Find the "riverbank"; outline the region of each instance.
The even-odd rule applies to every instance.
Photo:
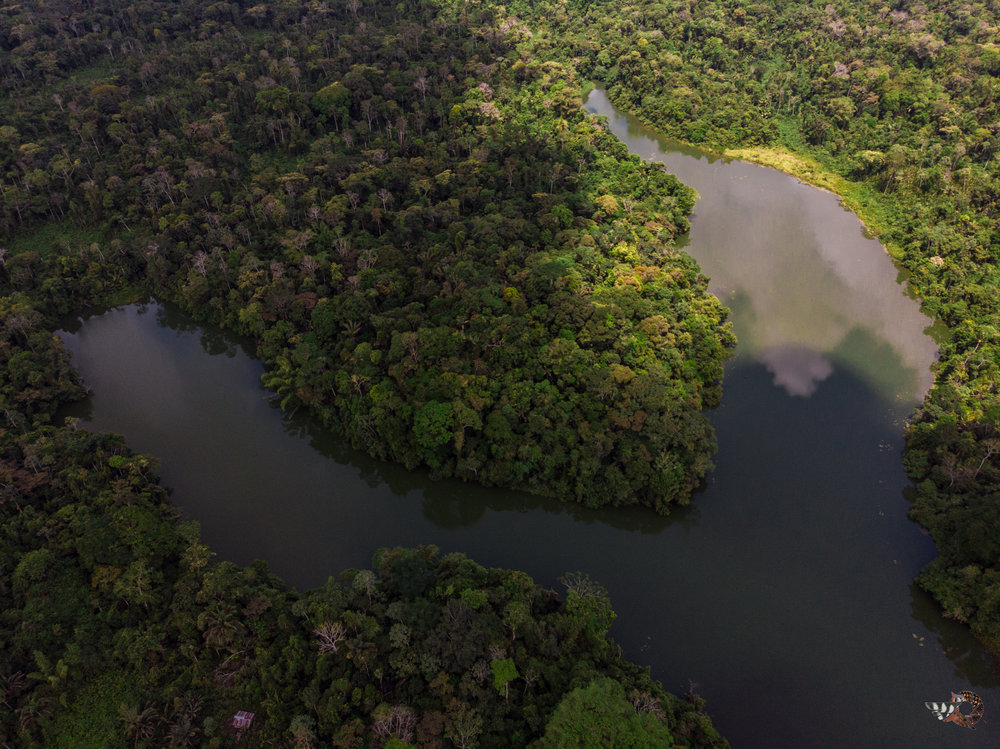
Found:
[[[895,262],[901,263],[903,259],[903,248],[891,238],[891,225],[893,209],[887,196],[878,194],[868,185],[850,180],[826,167],[812,156],[801,154],[782,146],[756,146],[752,147],[725,149],[722,154],[727,158],[740,160],[775,169],[798,179],[804,183],[837,195],[843,205],[859,219],[868,234],[878,240]]]
[[[902,461],[914,485],[911,517],[929,530],[942,558],[922,573],[919,584],[932,593],[950,617],[967,624],[996,651],[1000,648],[1000,612],[996,593],[1000,570],[1000,426],[1000,257],[997,252],[1000,169],[997,134],[984,125],[998,120],[995,51],[983,44],[982,30],[1000,23],[997,12],[980,7],[977,24],[933,6],[884,13],[871,6],[763,3],[754,14],[726,3],[708,2],[699,7],[698,17],[646,0],[614,5],[606,0],[573,6],[572,12],[524,14],[539,27],[535,39],[578,39],[578,44],[559,47],[584,75],[605,81],[617,91],[616,104],[639,112],[666,136],[720,149],[779,145],[793,153],[813,157],[826,169],[802,169],[803,176],[816,178],[826,170],[858,182],[836,186],[846,205],[860,217],[906,271],[924,310],[938,319],[939,362],[935,366],[936,384],[910,419]],[[799,168],[767,154],[768,161],[791,171]]]
[[[868,236],[877,239],[892,259],[901,267],[904,259],[903,249],[895,229],[902,210],[889,195],[881,193],[866,183],[850,180],[838,173],[811,154],[797,150],[787,145],[757,146],[718,149],[671,136],[679,144],[709,154],[715,154],[722,158],[737,160],[775,169],[813,187],[835,194],[846,208],[858,218]],[[629,107],[616,92],[617,86],[601,83],[613,103],[654,131],[658,129],[656,124],[640,110]],[[593,82],[587,82],[580,91],[584,101],[595,87]],[[782,132],[783,141],[795,140],[786,128]]]
[[[721,156],[770,167],[836,195],[879,242],[905,276],[909,294],[920,300],[922,310],[936,321],[927,332],[939,346],[939,361],[934,367],[936,383],[909,419],[902,462],[912,482],[910,518],[928,530],[940,556],[917,577],[918,584],[935,598],[947,617],[967,625],[995,658],[1000,654],[1000,621],[997,617],[993,581],[997,579],[995,519],[1000,512],[988,499],[1000,482],[989,441],[996,439],[996,383],[998,375],[992,352],[997,344],[995,303],[988,289],[997,287],[994,268],[988,261],[989,234],[981,230],[989,220],[988,215],[959,214],[917,194],[911,178],[881,174],[882,183],[898,182],[897,192],[889,193],[877,186],[878,167],[864,182],[849,180],[828,164],[838,160],[842,171],[849,169],[849,157],[818,154],[804,142],[796,124],[784,119],[778,128],[783,145],[720,149]],[[957,219],[964,234],[977,229],[981,243],[952,232]],[[649,118],[639,112],[635,117],[654,129]],[[788,146],[799,142],[806,154]],[[618,95],[616,104],[622,107],[624,95]]]

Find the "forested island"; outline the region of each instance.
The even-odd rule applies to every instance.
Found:
[[[697,695],[670,696],[605,637],[614,615],[604,589],[581,575],[567,575],[565,601],[521,573],[490,569],[431,548],[381,550],[369,570],[343,572],[318,591],[292,592],[265,569],[217,563],[158,483],[155,459],[132,453],[121,439],[55,423],[59,407],[86,393],[52,331],[67,314],[153,295],[253,340],[285,410],[306,409],[329,429],[373,455],[441,476],[526,490],[596,507],[639,504],[661,513],[687,503],[710,467],[715,440],[703,411],[719,403],[722,365],[735,339],[695,262],[675,247],[697,196],[662,169],[639,161],[579,106],[585,81],[601,80],[614,100],[669,136],[777,166],[840,193],[903,266],[927,310],[947,327],[933,388],[909,427],[905,463],[915,482],[913,516],[932,532],[940,555],[920,578],[950,616],[969,624],[994,652],[1000,651],[1000,408],[997,396],[997,102],[1000,56],[996,7],[959,3],[515,2],[177,3],[51,2],[0,7],[0,190],[0,406],[0,593],[9,603],[0,614],[0,741],[21,745],[229,745],[237,740],[230,718],[237,709],[257,712],[243,741],[301,746],[571,746],[598,730],[622,746],[723,746]]]

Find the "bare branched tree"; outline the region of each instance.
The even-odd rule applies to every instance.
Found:
[[[321,653],[331,652],[338,653],[338,644],[346,639],[346,631],[342,622],[328,622],[317,627],[312,631],[318,640],[319,648]]]

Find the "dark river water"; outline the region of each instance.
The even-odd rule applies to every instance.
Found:
[[[600,91],[587,101],[635,153],[660,160],[700,193],[688,247],[731,309],[740,344],[726,371],[724,403],[711,415],[720,443],[716,469],[692,507],[665,519],[643,511],[590,511],[518,493],[444,481],[371,459],[340,444],[305,419],[284,417],[258,383],[262,368],[235,339],[157,304],[135,305],[72,321],[61,334],[95,394],[75,412],[90,428],[123,433],[134,448],[157,456],[175,502],[201,523],[204,539],[221,558],[243,563],[262,557],[293,586],[308,588],[347,567],[367,568],[378,546],[436,544],[444,551],[462,551],[485,565],[522,569],[548,587],[567,571],[585,571],[608,587],[619,618],[612,631],[629,658],[645,665],[673,692],[696,685],[717,725],[736,747],[983,747],[1000,745],[1000,689],[989,658],[965,628],[941,617],[935,604],[911,582],[935,553],[930,539],[908,520],[900,455],[904,421],[929,384],[935,344],[924,332],[930,323],[900,285],[888,256],[834,197],[772,170],[716,159],[664,142],[613,112]],[[985,716],[974,731],[938,722],[923,705],[969,688],[985,701]]]

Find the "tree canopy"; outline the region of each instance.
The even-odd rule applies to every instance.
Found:
[[[672,503],[685,504],[709,467],[716,441],[702,410],[718,404],[723,361],[733,340],[723,307],[710,295],[694,261],[673,246],[694,204],[694,193],[660,168],[627,156],[621,144],[580,108],[580,82],[570,65],[523,55],[516,44],[528,32],[487,7],[464,19],[433,1],[398,9],[379,3],[355,9],[288,5],[251,7],[183,5],[182,16],[121,18],[98,2],[91,25],[118,30],[109,47],[60,46],[73,31],[55,19],[38,27],[32,39],[57,58],[56,69],[6,69],[5,146],[0,148],[6,193],[0,230],[11,244],[8,280],[13,291],[31,293],[47,282],[44,313],[65,313],[86,296],[131,287],[177,302],[190,314],[255,338],[268,371],[264,379],[288,410],[307,408],[326,426],[377,457],[480,483],[516,487],[593,506],[643,504],[665,514]],[[10,39],[12,60],[23,60],[22,49]]]
[[[941,345],[934,386],[908,426],[904,464],[914,483],[912,517],[929,529],[940,553],[919,580],[940,601],[947,615],[969,624],[995,653],[1000,652],[1000,401],[1000,324],[998,252],[1000,191],[998,94],[1000,61],[996,40],[1000,19],[995,3],[936,0],[921,3],[833,2],[660,2],[656,0],[548,0],[507,6],[534,27],[534,53],[573,62],[580,74],[602,80],[616,104],[632,111],[661,132],[694,143],[778,165],[811,182],[836,173],[836,189],[883,242],[940,328]]]
[[[527,53],[528,27],[489,7],[454,7],[434,1],[270,4],[48,0],[0,7],[0,584],[0,743],[24,746],[231,746],[237,742],[236,711],[256,714],[241,740],[250,745],[431,747],[526,746],[542,736],[564,696],[606,678],[619,685],[643,729],[681,746],[725,746],[696,700],[670,696],[605,638],[614,615],[606,596],[575,593],[568,604],[520,572],[486,569],[459,555],[440,556],[434,548],[380,550],[368,570],[345,570],[316,591],[290,591],[259,562],[244,568],[216,561],[158,483],[155,459],[133,453],[121,439],[57,423],[58,408],[87,391],[52,331],[67,313],[153,295],[256,340],[266,382],[288,410],[307,409],[327,427],[377,456],[471,481],[523,488],[594,506],[641,504],[662,512],[687,501],[709,466],[715,438],[702,411],[718,402],[722,363],[733,340],[725,316],[693,261],[674,246],[696,196],[669,174],[635,159],[580,107],[580,82],[572,65]]]

